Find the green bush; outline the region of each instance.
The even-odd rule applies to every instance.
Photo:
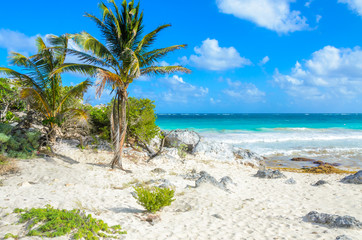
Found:
[[[95,240],[101,238],[117,238],[119,234],[126,234],[126,231],[121,231],[121,227],[118,225],[110,227],[101,220],[92,218],[92,215],[87,215],[83,212],[79,210],[63,210],[55,209],[48,204],[45,208],[33,208],[29,210],[19,209],[15,209],[13,212],[21,214],[20,223],[27,223],[27,236],[52,237],[57,237],[71,234],[72,239],[80,239]],[[108,235],[110,234],[116,234],[114,235]]]
[[[39,141],[42,133],[35,131],[29,131],[17,130],[11,134],[13,128],[10,124],[0,123],[0,143],[1,141],[0,150],[0,154],[4,154],[9,157],[16,158],[22,158],[24,159],[34,157],[36,151],[39,147]]]
[[[139,99],[130,97],[128,102],[127,115],[128,126],[127,131],[127,139],[133,138],[137,141],[141,141],[148,144],[150,140],[159,134],[159,128],[156,124],[156,118],[154,101],[152,101],[149,99]],[[88,112],[90,117],[90,121],[92,125],[91,133],[94,134],[99,135],[101,139],[110,140],[110,122],[111,108],[112,102],[105,106],[100,106],[96,107],[88,106],[85,108]]]
[[[136,138],[136,141],[141,141],[147,143],[152,139],[159,134],[160,130],[158,126],[156,125],[156,121],[157,117],[155,113],[155,107],[154,102],[149,99],[145,99],[143,98],[139,99],[130,97],[128,101],[128,109],[127,113],[128,127],[127,131],[128,137]]]
[[[148,211],[152,213],[154,213],[161,209],[163,207],[171,205],[171,203],[176,199],[173,199],[175,190],[168,188],[162,188],[156,187],[150,188],[138,187],[134,187],[134,189],[136,193],[135,198],[138,202],[141,205]]]

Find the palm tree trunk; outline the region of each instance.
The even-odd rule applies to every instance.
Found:
[[[113,111],[112,116],[113,114],[113,121],[111,121],[112,129],[115,129],[113,136],[114,140],[113,142],[114,146],[114,157],[111,163],[112,170],[116,167],[127,172],[131,171],[123,169],[122,160],[122,154],[126,136],[127,128],[127,114],[126,116],[127,108],[128,94],[126,89],[118,91],[116,100],[114,103]]]

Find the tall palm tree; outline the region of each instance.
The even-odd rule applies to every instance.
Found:
[[[117,167],[123,170],[122,161],[122,150],[126,135],[127,126],[126,113],[127,109],[128,93],[127,89],[134,80],[142,75],[155,74],[167,74],[179,71],[188,73],[190,70],[181,66],[156,66],[157,62],[163,57],[169,53],[181,48],[185,48],[187,45],[178,45],[157,49],[150,49],[156,38],[159,32],[166,28],[170,27],[170,25],[162,25],[146,35],[142,36],[143,28],[143,12],[140,12],[140,7],[139,2],[136,6],[133,0],[128,3],[124,0],[121,5],[120,11],[114,0],[108,0],[113,7],[109,7],[103,3],[98,4],[102,14],[102,19],[90,14],[85,15],[94,21],[100,30],[104,39],[105,45],[86,32],[73,35],[73,39],[84,51],[79,51],[68,49],[68,53],[77,56],[84,64],[79,64],[73,63],[63,64],[55,73],[66,71],[76,72],[84,74],[98,79],[97,95],[101,95],[103,90],[107,85],[110,86],[115,94],[115,99],[112,110],[111,123],[111,129],[113,144],[115,151],[114,157],[111,163],[112,168]]]
[[[60,74],[52,74],[55,69],[63,64],[67,54],[65,50],[68,46],[69,37],[67,35],[57,36],[51,35],[46,39],[50,42],[50,47],[46,46],[45,42],[40,36],[36,40],[36,44],[39,52],[33,56],[27,57],[19,53],[11,52],[9,58],[10,64],[22,68],[22,73],[6,67],[0,67],[0,71],[14,79],[18,80],[22,87],[20,93],[20,97],[27,100],[32,108],[40,113],[43,118],[43,122],[47,127],[47,137],[49,137],[50,141],[54,141],[56,137],[56,128],[61,125],[65,117],[79,117],[84,119],[88,118],[84,110],[73,107],[74,103],[80,100],[83,94],[92,83],[86,80],[67,91],[62,85],[62,79]]]

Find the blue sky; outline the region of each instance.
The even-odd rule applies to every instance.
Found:
[[[168,76],[144,77],[134,82],[130,88],[130,96],[145,97],[155,100],[158,113],[265,113],[304,112],[308,113],[323,112],[361,112],[362,108],[362,23],[362,2],[358,0],[176,0],[169,1],[158,0],[141,0],[141,6],[145,15],[146,33],[163,24],[172,23],[172,27],[161,33],[155,47],[164,47],[176,44],[188,44],[187,49],[177,51],[159,63],[165,65],[181,64],[191,69],[192,74],[173,74]],[[90,20],[83,16],[86,11],[99,16],[98,0],[57,1],[39,0],[23,1],[2,1],[0,20],[0,66],[6,66],[8,52],[15,51],[29,55],[35,52],[34,41],[35,37],[50,34],[76,33],[84,30],[101,40],[98,29]],[[95,99],[92,87],[85,98],[92,104],[105,103],[111,99],[109,92],[105,92],[101,99]],[[76,84],[86,78],[74,74],[64,74],[64,84]]]

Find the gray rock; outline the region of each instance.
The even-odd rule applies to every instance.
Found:
[[[158,181],[162,183],[157,187],[162,188],[171,188],[175,186],[168,180],[166,179],[159,179]]]
[[[259,166],[264,164],[264,157],[263,157],[256,153],[246,149],[236,148],[234,148],[233,151],[236,161],[237,161],[242,164],[252,166]]]
[[[209,175],[207,172],[203,171],[201,171],[200,174],[200,178],[195,181],[195,188],[200,187],[202,184],[207,183],[208,183],[221,189],[225,191],[230,192],[230,191],[227,186],[230,183],[235,184],[230,177],[226,176],[221,179],[220,182],[216,180],[213,176]]]
[[[362,170],[361,170],[356,173],[352,175],[350,175],[342,179],[341,182],[346,183],[358,184],[362,184]]]
[[[340,235],[336,237],[336,240],[352,240],[352,239],[345,235]]]
[[[328,184],[328,182],[324,180],[320,180],[315,183],[311,185],[313,186],[318,186],[326,184]]]
[[[362,223],[355,218],[350,216],[343,216],[328,214],[323,213],[319,213],[315,211],[311,211],[313,212],[309,212],[306,216],[306,220],[313,223],[322,224],[326,225],[330,227],[345,228],[362,228]]]
[[[293,178],[290,178],[284,182],[287,184],[296,184],[296,182]]]
[[[201,177],[200,173],[197,173],[195,169],[193,169],[190,173],[186,173],[186,174],[180,176],[182,177],[186,180],[191,180],[195,181]]]
[[[165,147],[173,148],[178,147],[183,144],[184,145],[186,145],[188,153],[192,153],[197,144],[199,143],[201,138],[200,137],[196,132],[188,130],[178,130],[180,129],[172,131],[168,136],[168,132],[164,133],[167,137],[165,139]]]
[[[254,175],[255,177],[271,179],[283,178],[287,177],[278,170],[266,169],[268,170],[258,170],[258,172]]]
[[[219,219],[224,220],[224,218],[219,214],[212,214],[214,215],[210,215],[212,216]]]
[[[153,173],[160,174],[166,173],[166,171],[164,169],[160,168],[156,168],[150,171]]]
[[[209,140],[201,139],[200,143],[195,147],[193,152],[191,152],[201,159],[218,161],[223,162],[237,162],[241,164],[253,166],[259,166],[263,165],[264,159],[263,157],[255,153],[248,150],[239,148],[235,148],[232,144],[228,144],[223,142],[218,142]]]

